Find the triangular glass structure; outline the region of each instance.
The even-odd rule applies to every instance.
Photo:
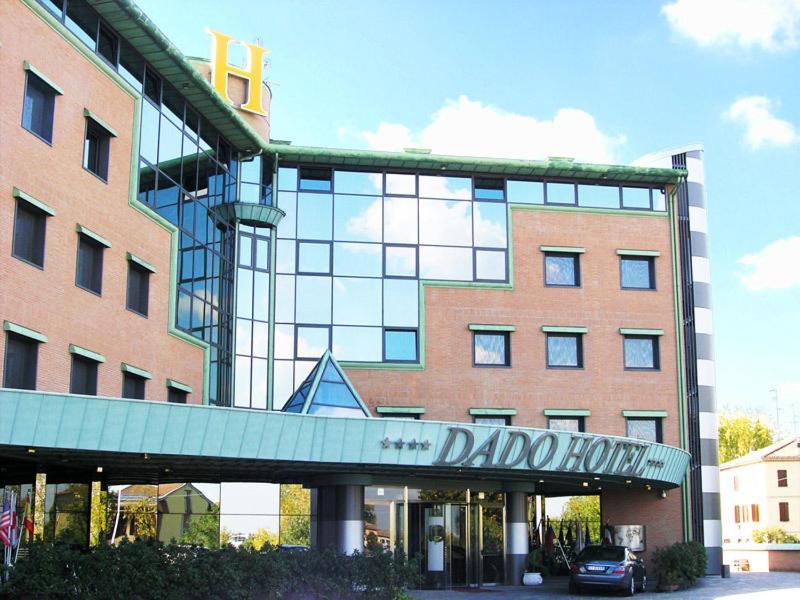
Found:
[[[304,381],[286,403],[282,411],[287,412],[325,416],[363,417],[372,416],[347,377],[329,351],[326,351]]]

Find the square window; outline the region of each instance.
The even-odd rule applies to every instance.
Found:
[[[636,417],[628,417],[626,420],[626,436],[632,438],[658,443],[663,443],[662,426],[662,418]]]
[[[58,92],[31,71],[27,71],[22,120],[23,127],[48,143],[52,143],[55,97]]]
[[[418,354],[417,331],[410,329],[384,329],[384,362],[417,362],[418,358]]]
[[[418,273],[417,265],[418,251],[417,246],[384,245],[384,277],[416,278]]]
[[[309,191],[319,191],[330,192],[332,189],[332,169],[318,168],[300,167],[300,190]]]
[[[582,334],[547,333],[546,337],[547,351],[547,364],[548,368],[583,368],[582,340]]]
[[[474,181],[474,197],[476,200],[505,201],[504,179],[500,179],[476,177]]]
[[[387,173],[385,177],[385,194],[390,195],[413,196],[417,194],[416,176],[412,174],[399,174]]]
[[[103,252],[105,248],[102,244],[83,234],[78,234],[78,250],[76,274],[76,285],[79,287],[100,295],[102,290]]]
[[[475,279],[478,281],[507,281],[506,256],[506,252],[501,250],[490,250],[474,249],[475,257]]]
[[[172,387],[168,387],[168,393],[167,402],[174,403],[187,404],[188,394],[186,391],[182,390]]]
[[[74,353],[72,359],[70,386],[70,394],[97,395],[98,362]]]
[[[654,261],[653,257],[622,257],[620,261],[621,285],[622,289],[655,289],[655,276]]]
[[[8,388],[32,390],[36,389],[36,384],[39,342],[33,339],[16,334],[9,331],[6,336],[6,349],[3,382],[3,387]]]
[[[626,369],[641,370],[656,370],[660,368],[659,362],[658,341],[658,336],[649,336],[627,335],[624,338],[624,365]]]
[[[13,235],[12,255],[17,258],[39,267],[43,269],[45,245],[46,219],[48,215],[31,204],[22,200],[18,200],[16,208]]]
[[[585,432],[585,417],[579,416],[581,417],[564,417],[548,418],[548,428],[552,430],[575,432]]]
[[[566,287],[580,287],[580,277],[579,254],[573,253],[551,252],[545,252],[544,259],[545,281],[545,286]]]
[[[99,29],[97,49],[98,54],[99,54],[108,61],[111,65],[116,66],[118,62],[118,48],[119,44],[117,36],[109,30],[106,26],[101,23]]]
[[[297,326],[295,338],[295,356],[299,359],[319,359],[325,351],[330,348],[330,338],[331,332],[329,326]]]
[[[545,188],[546,197],[544,201],[548,204],[559,204],[576,205],[576,185],[572,183],[546,183]]]
[[[510,339],[510,334],[507,332],[485,332],[475,331],[473,338],[473,366],[511,366]]]
[[[145,399],[145,387],[146,379],[133,373],[123,372],[123,381],[122,398],[139,399]]]
[[[128,275],[127,300],[127,308],[132,311],[146,317],[148,315],[149,293],[149,280],[151,272],[143,267],[129,260]]]
[[[84,155],[83,164],[84,168],[91,172],[104,181],[108,180],[108,171],[111,133],[91,118],[86,118],[86,129],[84,145]]]
[[[331,273],[331,244],[326,242],[300,242],[296,245],[298,254],[297,258],[298,274],[311,274],[326,275]]]
[[[496,426],[511,426],[511,416],[503,415],[496,416],[473,416],[473,423],[478,424]]]

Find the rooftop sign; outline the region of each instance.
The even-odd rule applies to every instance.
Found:
[[[244,42],[238,42],[247,49],[247,65],[243,68],[232,65],[228,61],[229,46],[234,37],[207,29],[212,38],[211,67],[211,84],[226,101],[240,109],[267,117],[267,112],[264,106],[263,82],[264,74],[264,59],[270,50]],[[237,106],[228,94],[228,82],[229,76],[241,78],[247,83],[247,102]]]

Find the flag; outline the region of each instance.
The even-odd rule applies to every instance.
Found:
[[[591,545],[592,543],[590,527],[590,524],[588,520],[586,521],[585,536],[585,545]]]
[[[548,521],[546,533],[545,538],[545,551],[548,555],[552,555],[554,552],[554,542],[556,538],[555,532],[552,526]]]
[[[563,524],[563,519],[559,524],[559,529],[558,538],[559,544],[563,547],[564,543]]]
[[[11,504],[11,498],[9,498],[9,494],[4,492],[3,499],[3,506],[2,513],[0,513],[0,541],[2,541],[5,546],[12,546],[12,528],[13,516]]]
[[[22,529],[26,530],[29,536],[29,540],[33,539],[34,531],[34,523],[30,513],[30,495],[29,492],[26,496],[26,499],[22,524]]]
[[[568,546],[572,546],[574,541],[572,530],[572,522],[568,523],[568,527],[565,539],[566,543]]]
[[[576,523],[576,536],[574,548],[574,552],[577,554],[582,550],[585,544],[585,540],[582,525],[579,519]]]

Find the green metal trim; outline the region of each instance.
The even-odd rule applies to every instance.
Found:
[[[173,388],[185,392],[189,394],[193,393],[193,388],[190,386],[173,379],[167,378],[166,381],[166,387]]]
[[[621,249],[617,249],[615,254],[622,256],[636,256],[657,257],[661,255],[661,251],[649,250],[641,250]]]
[[[129,252],[127,252],[126,255],[128,261],[132,262],[153,273],[156,273],[156,268],[151,264],[143,259],[136,256]]]
[[[106,362],[106,359],[103,355],[74,344],[69,344],[69,353],[78,355],[100,363]]]
[[[235,202],[216,205],[213,209],[222,220],[229,223],[241,222],[246,225],[261,227],[277,227],[279,223],[286,214],[283,210],[275,206],[270,205]]]
[[[94,121],[100,126],[104,129],[113,137],[118,137],[118,132],[105,121],[88,108],[84,108],[83,112],[85,117],[89,118]]]
[[[55,210],[16,187],[13,187],[12,195],[16,198],[24,201],[48,215],[51,216],[55,216],[56,214]]]
[[[55,92],[59,95],[63,95],[64,93],[63,89],[55,83],[41,71],[34,66],[26,60],[27,61],[23,61],[23,69],[28,71],[32,73],[50,87]]]
[[[469,414],[473,416],[515,416],[518,414],[518,410],[513,408],[469,408]]]
[[[85,236],[108,248],[111,248],[111,242],[82,225],[76,223],[76,232]]]
[[[319,386],[323,374],[328,363],[332,363],[342,377],[345,383],[350,389],[358,403],[367,416],[372,417],[371,412],[360,396],[356,388],[352,383],[343,369],[332,355],[328,349],[323,354],[319,361],[319,366],[304,402],[303,406],[301,410],[301,414],[307,414],[312,400]]]
[[[148,371],[134,366],[128,363],[123,362],[121,365],[121,371],[128,373],[147,379],[152,379],[152,374]]]
[[[19,325],[7,320],[3,320],[3,330],[11,332],[21,336],[29,338],[41,343],[49,342],[47,336],[39,332],[29,328]]]
[[[584,417],[591,416],[591,410],[587,409],[544,409],[543,414],[548,417],[552,416],[575,417]]]
[[[620,328],[618,332],[622,335],[637,335],[656,336],[660,336],[664,335],[664,330],[655,328]]]
[[[573,253],[578,254],[584,253],[586,252],[585,248],[581,247],[554,246],[553,246],[541,245],[539,247],[540,251],[545,252]]]
[[[467,326],[470,331],[493,331],[508,332],[512,332],[516,331],[516,327],[513,325],[503,325],[481,324],[476,324],[472,323]]]
[[[663,410],[623,410],[621,414],[625,417],[644,417],[665,418],[668,416],[668,412]]]
[[[269,229],[270,235],[270,266],[269,281],[268,334],[268,382],[270,382],[267,387],[267,410],[273,410],[274,406],[274,366],[275,354],[274,350],[275,340],[275,304],[276,284],[277,250],[277,226]],[[276,156],[273,162],[272,185],[274,203],[277,202],[279,185],[278,176],[278,166],[279,158]]]
[[[667,218],[668,213],[664,211],[656,211],[625,209],[610,209],[575,206],[566,206],[535,204],[528,204],[512,203],[508,205],[515,210],[530,211],[542,211],[597,214],[599,215],[620,216],[645,217]]]
[[[576,326],[541,326],[541,331],[547,333],[569,333],[584,334],[589,332],[588,327]]]
[[[379,414],[424,414],[427,410],[423,407],[397,406],[377,406],[375,410]]]

